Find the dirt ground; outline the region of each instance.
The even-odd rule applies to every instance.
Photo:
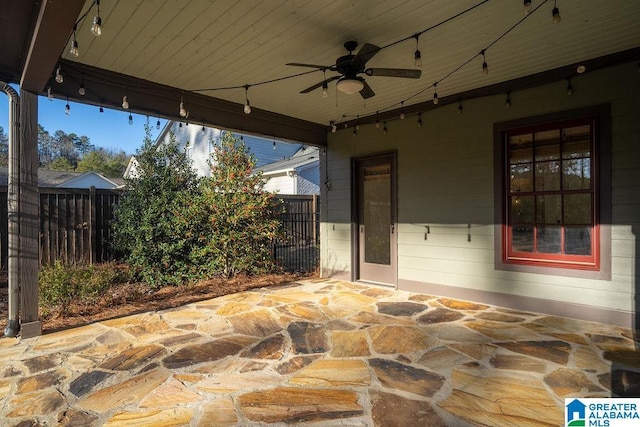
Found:
[[[42,316],[42,325],[44,333],[135,313],[165,309],[179,306],[193,302],[214,298],[228,294],[256,288],[286,284],[304,278],[310,278],[315,276],[286,273],[250,277],[242,276],[231,279],[212,279],[190,286],[168,287],[156,290],[151,290],[142,283],[123,283],[113,287],[95,303],[87,304],[75,303],[67,307],[66,313],[50,313]],[[8,293],[6,276],[0,276],[0,337],[4,336],[4,329],[7,323],[8,313]]]

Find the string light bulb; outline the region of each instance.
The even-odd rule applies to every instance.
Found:
[[[433,104],[437,105],[439,102],[439,100],[437,92],[437,82],[432,86],[434,87]]]
[[[58,66],[56,71],[55,80],[56,82],[60,84],[63,83],[64,79],[64,78],[61,72],[61,66]]]
[[[463,113],[463,108],[461,100],[459,100],[457,111],[457,114],[460,115]]]
[[[512,104],[511,101],[510,94],[508,91],[505,103],[505,108],[507,109],[511,108]]]
[[[251,113],[251,109],[250,104],[248,98],[248,93],[249,85],[246,85],[244,86],[245,90],[245,101],[244,105],[243,110],[245,114],[249,114]]]
[[[73,31],[73,37],[70,50],[69,52],[72,56],[77,57],[79,56],[79,52],[77,39],[76,38],[77,24],[74,24]]]
[[[84,96],[86,94],[86,90],[84,84],[84,75],[82,75],[82,77],[81,82],[79,87],[78,92],[80,96]]]
[[[183,98],[181,95],[181,99],[179,107],[179,115],[184,118],[187,117],[187,111],[184,106]]]
[[[418,118],[417,125],[419,128],[422,127],[422,123],[423,123],[421,118],[421,114],[418,114]]]
[[[102,113],[104,113],[104,109],[103,106],[100,106],[99,108],[99,112]]]
[[[352,136],[353,135],[354,138],[357,137],[357,129],[354,125]]]
[[[202,128],[202,132],[205,133],[206,131],[206,129],[204,124],[203,122]]]
[[[570,77],[568,80],[567,78],[567,95],[570,96],[573,94],[573,88]]]
[[[557,24],[561,22],[561,18],[558,7],[557,8],[556,1],[554,0],[554,7],[552,11],[552,16],[554,25],[555,24]]]
[[[156,129],[159,130],[161,125],[160,120],[157,120],[156,125]]]
[[[386,122],[383,122],[383,133],[386,135],[388,132],[387,126]]]
[[[71,110],[70,107],[69,102],[67,97],[67,101],[65,107],[65,113],[66,115],[70,115]]]
[[[182,129],[182,122],[179,122],[179,129]]]
[[[128,121],[129,125],[133,125],[133,118],[131,112],[128,117]]]
[[[532,11],[532,1],[530,0],[524,0],[524,14],[526,15]]]
[[[380,112],[376,111],[376,119],[375,126],[376,128],[380,128],[380,121],[378,115],[378,113]]]
[[[406,116],[403,105],[404,105],[404,101],[401,101],[401,111],[400,116],[399,116],[401,120],[404,120]]]
[[[102,21],[100,15],[100,2],[99,0],[95,0],[95,3],[97,7],[97,13],[93,20],[93,22],[91,26],[91,31],[93,35],[97,37],[101,35],[102,33]]]
[[[47,90],[47,97],[49,101],[53,101],[54,99],[54,98],[51,86],[49,86]]]
[[[128,100],[127,94],[123,96],[122,104],[122,108],[126,110],[128,110],[130,107]]]
[[[322,85],[322,96],[323,98],[327,98],[328,96],[328,84],[326,78],[326,70],[323,70],[324,78]]]
[[[277,147],[276,142],[274,139],[273,144],[273,150],[276,150]]]
[[[481,53],[483,57],[482,70],[482,71],[484,75],[488,75],[489,73],[488,65],[486,61],[486,59],[485,50],[482,50]]]
[[[331,132],[334,133],[336,133],[337,129],[337,127],[335,123],[335,121],[331,121],[330,124],[331,128]]]
[[[419,49],[419,33],[414,36],[416,40],[416,49],[414,55],[414,64],[416,68],[421,68],[422,66],[422,58],[421,53]]]

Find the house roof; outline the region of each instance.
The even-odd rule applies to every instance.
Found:
[[[257,169],[267,175],[271,173],[278,172],[301,169],[308,165],[311,165],[319,161],[319,149],[316,147],[305,147],[298,150],[294,155],[289,158],[270,163],[258,168]]]
[[[47,170],[43,169],[38,169],[38,187],[43,188],[56,188],[54,187],[64,188],[65,184],[69,184],[73,181],[93,175],[104,181],[108,184],[112,184],[114,188],[123,186],[125,182],[123,178],[107,178],[96,172],[82,172],[60,171]],[[5,165],[0,168],[0,186],[8,186],[8,169]]]
[[[0,46],[0,79],[21,84],[24,89],[42,95],[51,83],[56,96],[80,102],[120,109],[123,94],[128,93],[131,108],[140,113],[179,119],[179,101],[183,99],[191,121],[221,128],[326,146],[328,123],[333,120],[351,125],[397,119],[401,108],[409,115],[486,94],[504,94],[540,84],[572,77],[579,86],[578,65],[586,65],[587,72],[621,61],[637,61],[640,51],[640,2],[625,0],[556,1],[533,0],[533,10],[525,16],[522,1],[440,0],[391,0],[312,2],[269,1],[251,2],[198,0],[149,2],[142,0],[100,2],[100,12],[104,28],[101,37],[94,37],[89,29],[96,11],[93,0],[40,1],[4,0],[1,14],[0,39],[7,41]],[[357,50],[367,42],[383,48],[365,64],[369,68],[414,68],[414,50],[422,50],[422,76],[418,79],[384,77],[375,72],[361,75],[377,94],[364,102],[360,94],[348,95],[336,91],[336,58],[348,54],[342,44],[350,39],[359,42]],[[76,22],[80,56],[71,56],[68,45]],[[61,85],[50,81],[58,64],[66,77]],[[322,99],[320,87],[326,72],[330,96]],[[562,19],[560,23],[552,23],[552,9],[558,6]],[[83,77],[88,90],[84,97],[78,96],[78,86]],[[244,100],[250,100],[251,114],[243,113]],[[431,103],[436,87],[440,102],[438,106]],[[483,76],[481,62],[486,61],[490,72]],[[315,84],[321,84],[309,93],[299,93]],[[317,64],[309,67],[292,66],[288,63]]]

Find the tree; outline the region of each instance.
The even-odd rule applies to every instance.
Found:
[[[73,171],[75,170],[74,165],[70,163],[70,162],[67,158],[63,157],[57,157],[48,165],[48,169],[50,170],[61,171]]]
[[[280,223],[277,217],[281,206],[274,194],[264,190],[265,182],[261,174],[254,174],[255,158],[246,152],[244,144],[239,141],[229,132],[223,134],[220,144],[214,150],[211,176],[202,180],[197,200],[188,202],[187,215],[183,217],[193,225],[189,231],[197,240],[197,245],[193,252],[192,263],[202,266],[205,273],[210,276],[222,274],[226,277],[232,277],[239,273],[258,273],[273,270],[275,266],[271,251],[271,243],[277,236]]]
[[[8,135],[4,133],[4,129],[0,125],[0,166],[8,166],[8,154],[9,150]]]
[[[76,171],[81,172],[87,172],[92,171],[100,173],[107,177],[122,177],[128,163],[128,157],[124,151],[116,152],[110,151],[103,148],[96,149],[93,149],[84,154],[82,158],[77,165]]]
[[[151,138],[151,131],[148,123],[145,127],[145,138],[142,148],[137,151],[136,158],[138,163],[135,176],[127,180],[127,189],[115,210],[115,220],[113,225],[115,249],[123,253],[134,271],[145,281],[155,287],[171,284],[178,284],[193,278],[197,267],[191,264],[190,255],[193,245],[191,236],[187,236],[186,230],[190,225],[176,219],[184,214],[184,202],[195,198],[198,180],[185,153],[178,149],[175,139],[175,135],[171,134],[169,143],[155,147]]]

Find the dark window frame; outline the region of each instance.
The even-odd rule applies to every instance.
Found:
[[[611,279],[611,149],[611,121],[610,104],[549,114],[494,124],[494,157],[495,223],[495,269],[503,270],[600,279]],[[509,183],[510,175],[507,142],[507,135],[529,128],[535,130],[554,128],[561,124],[583,121],[592,120],[594,126],[592,130],[593,148],[591,170],[592,189],[595,187],[593,202],[594,207],[593,216],[594,222],[593,227],[596,244],[592,243],[592,256],[590,260],[581,257],[536,255],[517,253],[509,250],[510,246],[508,211],[510,198]]]

